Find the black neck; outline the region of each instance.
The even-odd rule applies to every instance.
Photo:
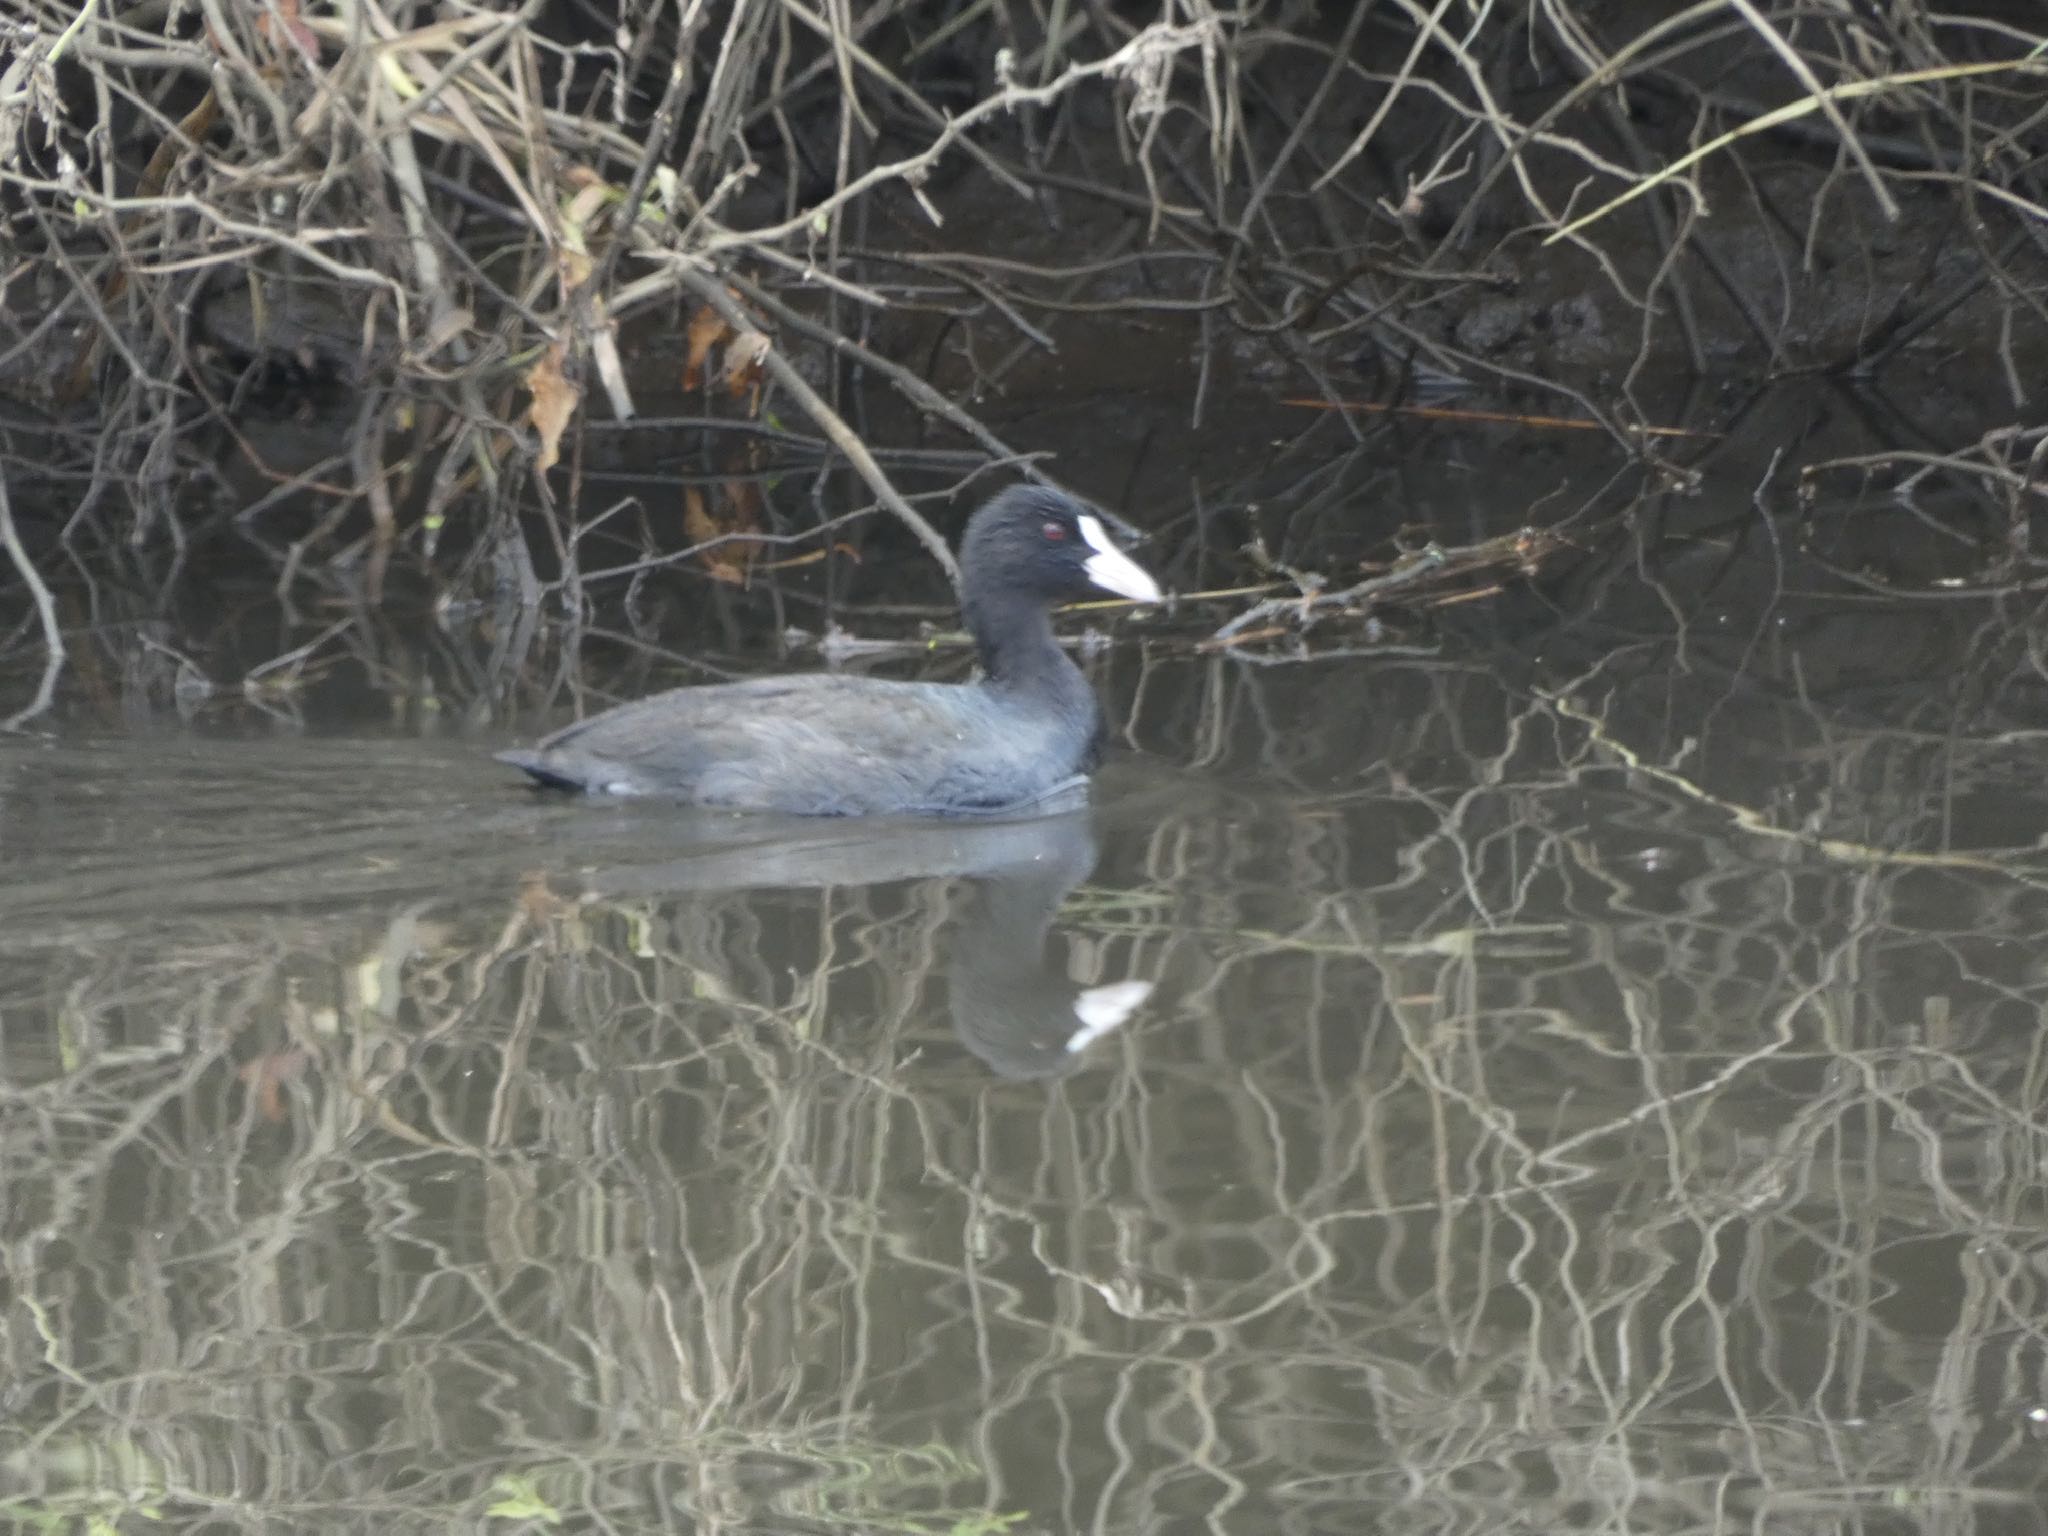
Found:
[[[991,683],[1004,688],[1042,689],[1047,683],[1062,684],[1069,678],[1080,681],[1078,669],[1057,644],[1048,612],[1042,604],[1007,593],[978,593],[970,590],[965,601],[965,619],[975,640],[981,663]]]
[[[1092,737],[1099,729],[1097,701],[1083,673],[1055,640],[1049,612],[1042,603],[1008,592],[985,593],[969,590],[965,604],[965,617],[975,640],[988,686],[1064,715],[1087,727]]]

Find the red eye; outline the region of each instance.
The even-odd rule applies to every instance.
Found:
[[[1043,525],[1042,532],[1044,538],[1050,542],[1056,542],[1064,540],[1068,535],[1068,531],[1064,525],[1058,522],[1048,521]]]

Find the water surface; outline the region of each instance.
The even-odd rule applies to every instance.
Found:
[[[0,1505],[24,1529],[842,1532],[2030,1531],[2042,1529],[2044,1167],[2042,703],[2025,594],[1874,590],[1924,512],[1864,499],[1767,527],[1734,477],[1717,494],[1654,504],[1686,530],[1382,633],[1342,625],[1292,645],[1201,651],[1190,628],[1128,638],[1097,665],[1124,750],[1084,811],[998,825],[783,824],[533,796],[486,758],[508,725],[430,735],[341,713],[283,729],[254,711],[142,731],[81,719],[0,743],[0,1221],[7,1285]]]

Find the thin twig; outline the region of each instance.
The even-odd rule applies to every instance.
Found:
[[[41,624],[46,655],[44,669],[35,696],[26,707],[0,721],[0,730],[11,730],[51,708],[55,686],[67,654],[52,594],[23,546],[14,521],[3,463],[0,466],[0,548],[4,548],[32,596]]]

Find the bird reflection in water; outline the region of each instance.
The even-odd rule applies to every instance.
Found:
[[[1011,1078],[1051,1077],[1072,1068],[1088,1045],[1123,1025],[1152,992],[1152,982],[1134,978],[1083,987],[1047,964],[1046,949],[1052,923],[1065,896],[1091,874],[1099,853],[1092,826],[1084,814],[1043,819],[1032,856],[978,872],[968,917],[955,936],[948,966],[951,1015],[958,1037],[997,1074]]]
[[[947,937],[946,975],[952,1024],[960,1040],[997,1075],[1015,1079],[1052,1077],[1073,1069],[1089,1046],[1127,1023],[1154,990],[1152,981],[1133,977],[1084,986],[1047,961],[1048,940],[1063,900],[1092,873],[1100,852],[1084,788],[1067,801],[1029,818],[834,822],[785,818],[712,818],[687,827],[688,853],[651,864],[636,858],[598,866],[585,879],[589,895],[609,898],[662,893],[869,886],[923,878],[961,878],[972,882],[963,917]]]

